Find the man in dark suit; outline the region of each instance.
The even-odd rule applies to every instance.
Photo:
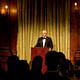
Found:
[[[50,49],[48,50],[52,50],[53,46],[53,44],[51,38],[46,36],[47,34],[46,30],[43,30],[42,33],[42,37],[39,38],[37,42],[36,47],[46,47]]]

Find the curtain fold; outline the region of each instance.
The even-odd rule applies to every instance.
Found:
[[[41,36],[41,32],[43,29],[47,30],[47,35],[51,37],[53,42],[54,48],[53,50],[60,51],[64,53],[66,57],[66,58],[70,59],[70,0],[17,0],[18,20],[18,25],[17,42],[17,55],[21,58],[19,59],[24,59],[28,61],[29,63],[31,59],[31,47],[34,47],[36,45],[37,39]]]

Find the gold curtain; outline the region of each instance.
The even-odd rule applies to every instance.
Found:
[[[17,55],[21,58],[19,59],[24,59],[28,61],[29,63],[31,59],[31,47],[34,47],[36,43],[38,38],[41,36],[41,32],[43,29],[47,30],[48,36],[50,36],[52,39],[54,47],[54,50],[63,52],[68,60],[70,57],[70,0],[17,0],[17,4],[18,20],[18,25],[17,42]]]

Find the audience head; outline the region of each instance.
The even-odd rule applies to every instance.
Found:
[[[64,63],[66,59],[65,56],[62,52],[58,52],[59,58],[59,63],[60,65]]]
[[[11,55],[13,56],[9,56],[8,59],[8,63],[11,63],[9,64],[14,63],[18,61],[19,61],[19,57],[15,55]]]
[[[45,63],[47,66],[47,70],[57,70],[58,65],[59,63],[59,59],[58,55],[56,51],[49,51],[45,57]]]
[[[14,68],[14,67],[17,63],[19,61],[19,57],[15,55],[11,55],[13,56],[9,56],[8,59],[8,69]]]
[[[42,68],[42,57],[41,56],[37,56],[33,59],[32,64],[32,71],[37,71],[38,72],[39,71],[40,72]]]
[[[19,60],[19,61],[16,66],[16,74],[15,72],[16,76],[16,80],[25,80],[28,79],[26,80],[30,79],[30,74],[29,65],[26,60]]]
[[[29,70],[29,65],[26,60],[19,60],[18,64],[17,62],[17,67],[16,67],[18,72],[28,72]]]

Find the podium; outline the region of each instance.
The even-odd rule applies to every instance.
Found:
[[[32,64],[32,62],[35,56],[41,56],[43,60],[42,65],[42,73],[44,74],[47,70],[47,66],[45,64],[45,57],[48,51],[48,48],[42,48],[36,47],[38,48],[31,48],[31,64]],[[32,65],[31,65],[31,66],[32,66]]]

